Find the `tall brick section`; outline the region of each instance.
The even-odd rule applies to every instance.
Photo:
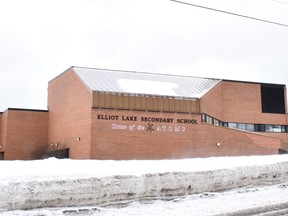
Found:
[[[91,133],[91,117],[92,97],[92,93],[77,76],[72,69],[68,69],[68,70],[49,82],[48,89],[49,128],[48,137],[49,142],[54,149],[58,149],[69,148],[70,157],[76,159],[90,159]]]
[[[10,108],[1,114],[2,118],[1,125],[1,131],[0,142],[1,148],[0,150],[2,159],[9,160],[21,160],[36,159],[40,158],[47,147],[48,121],[48,112],[44,110],[15,109]]]

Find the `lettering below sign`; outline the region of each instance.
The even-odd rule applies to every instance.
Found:
[[[113,122],[110,127],[114,130],[122,130],[135,131],[158,132],[179,132],[181,133],[186,132],[186,127],[182,124],[198,124],[197,120],[195,119],[176,119],[172,118],[152,117],[143,117],[131,116],[107,115],[103,115],[99,114],[96,118],[100,120],[113,121]],[[170,124],[175,123],[179,124],[177,126],[173,125],[168,125],[167,127],[167,123]],[[116,123],[116,121],[123,121],[120,123]]]

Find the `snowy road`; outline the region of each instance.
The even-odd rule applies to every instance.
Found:
[[[52,159],[36,161],[2,161],[0,176],[0,215],[39,216],[72,215],[94,215],[98,216],[127,215],[153,215],[164,216],[181,215],[186,216],[225,215],[229,216],[240,215],[258,215],[267,216],[287,214],[288,198],[288,155],[276,155],[272,156],[234,157],[152,161],[92,161],[62,160]],[[18,209],[27,209],[26,211]]]
[[[170,216],[174,215],[189,216],[235,216],[239,215],[244,216],[250,216],[254,215],[265,216],[273,216],[288,215],[288,183],[283,183],[277,185],[260,187],[236,189],[220,193],[203,193],[195,195],[183,196],[167,200],[159,200],[126,201],[115,203],[112,205],[104,207],[94,206],[63,208],[51,208],[23,211],[16,211],[4,212],[0,215],[5,216],[54,216],[77,215],[82,216],[86,215],[101,216],[129,216],[136,215],[143,216],[148,215],[153,216],[156,211],[158,216]]]

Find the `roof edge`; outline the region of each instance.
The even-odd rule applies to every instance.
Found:
[[[68,71],[74,68],[72,67],[74,66],[71,66],[65,70],[61,73],[55,77],[48,81],[48,84],[58,78],[64,74]]]
[[[21,108],[6,108],[8,109],[4,110],[4,112],[0,112],[0,114],[1,114],[8,111],[22,111],[37,112],[50,112],[48,110],[36,109]]]
[[[127,72],[131,73],[135,73],[138,74],[138,73],[154,75],[159,75],[170,76],[175,77],[175,76],[179,77],[183,77],[196,78],[207,79],[220,80],[220,81],[224,79],[216,78],[206,77],[190,76],[186,75],[170,74],[155,72],[156,73],[144,71],[127,70],[115,69],[100,68],[84,67],[76,66],[72,66],[68,69],[73,68],[71,69],[77,68],[82,69],[97,70],[110,71],[119,72],[123,72],[127,73]]]
[[[232,80],[226,79],[222,79],[222,81],[231,82],[241,83],[250,84],[258,84],[271,85],[284,87],[287,85],[283,84],[272,83],[260,82],[248,81]]]
[[[97,70],[110,71],[121,72],[138,73],[149,74],[156,75],[154,74],[161,75],[169,76],[186,77],[199,78],[206,79],[210,79],[229,82],[234,82],[252,84],[264,84],[271,85],[286,86],[286,84],[269,83],[263,82],[248,81],[240,80],[232,80],[220,78],[218,78],[195,76],[181,75],[175,74],[157,73],[158,72],[152,73],[154,72],[149,72],[130,70],[113,69],[101,68],[85,67],[79,66],[70,66],[70,67],[66,69],[66,70],[49,81],[48,82],[48,83],[56,79],[61,76],[68,71],[75,68],[84,69]],[[74,71],[77,73],[75,70]]]
[[[215,83],[212,87],[202,94],[199,98],[201,99],[207,94],[219,85],[223,80],[219,79],[217,83]]]

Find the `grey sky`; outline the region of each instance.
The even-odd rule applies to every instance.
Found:
[[[18,108],[46,109],[48,81],[73,65],[77,66],[140,71],[206,77],[288,84],[288,41],[288,28],[215,12],[173,2],[168,0],[14,0],[0,0],[0,112],[9,107]],[[288,0],[185,0],[188,2],[282,23],[288,24]]]

